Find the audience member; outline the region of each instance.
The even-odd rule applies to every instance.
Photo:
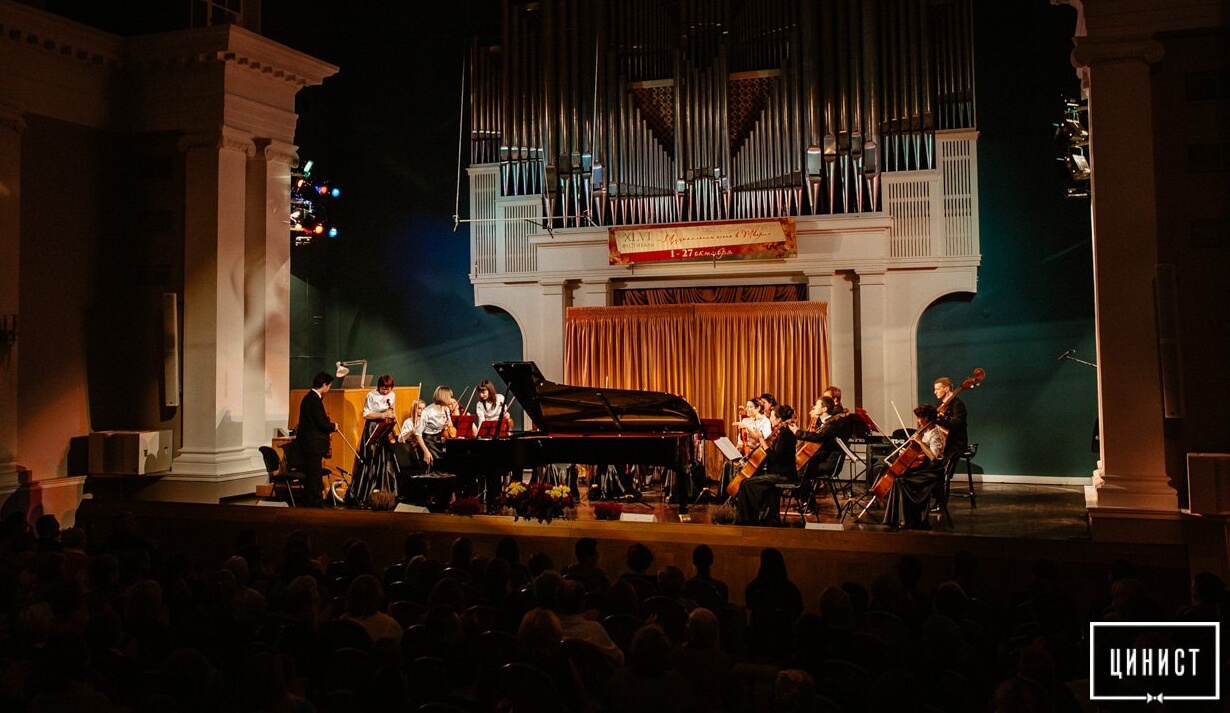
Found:
[[[610,579],[598,564],[599,560],[598,541],[590,537],[583,537],[578,539],[574,547],[575,563],[566,568],[563,573],[567,577],[577,579],[585,585],[587,591],[596,592],[607,592],[610,587]]]
[[[626,666],[613,675],[606,694],[604,709],[616,713],[670,713],[701,710],[690,685],[671,664],[671,642],[661,627],[651,624],[642,627],[634,635]]]
[[[611,638],[604,627],[599,622],[586,618],[583,612],[585,589],[584,585],[576,580],[563,580],[558,592],[557,601],[558,607],[557,611],[563,639],[578,639],[590,642],[602,650],[613,666],[621,666],[624,662],[624,654]]]
[[[696,572],[692,579],[702,581],[712,586],[719,596],[724,604],[729,603],[729,588],[726,582],[715,578],[712,574],[712,567],[714,563],[714,554],[712,548],[705,544],[699,544],[692,551],[692,562]]]
[[[373,642],[386,637],[398,642],[402,640],[403,628],[394,618],[383,611],[383,590],[378,579],[373,574],[364,574],[355,578],[351,584],[346,597],[345,612],[341,617],[361,624]]]
[[[756,660],[764,662],[779,661],[790,656],[792,640],[791,634],[794,621],[804,610],[801,593],[788,576],[785,559],[780,551],[775,548],[766,548],[761,551],[758,575],[746,586],[745,601],[749,616],[748,623],[752,657]]]
[[[730,692],[731,658],[720,646],[720,622],[714,613],[704,608],[695,608],[689,615],[686,628],[686,641],[671,652],[672,665],[689,685],[701,709],[707,711],[719,711],[727,709]]]

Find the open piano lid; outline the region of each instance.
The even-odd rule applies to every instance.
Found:
[[[599,388],[556,384],[545,379],[534,362],[498,362],[492,365],[538,428],[548,433],[644,433],[678,431],[697,433],[703,430],[700,420],[691,405],[681,397],[662,392]]]

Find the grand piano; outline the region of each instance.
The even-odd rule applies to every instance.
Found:
[[[598,388],[557,384],[545,379],[534,362],[496,362],[493,367],[539,430],[513,433],[507,437],[487,439],[454,439],[446,442],[445,467],[463,478],[476,478],[488,473],[514,471],[557,463],[657,465],[672,468],[677,474],[686,473],[694,455],[694,436],[703,433],[702,423],[691,405],[681,397],[662,392]],[[687,510],[689,478],[675,477],[681,514]]]

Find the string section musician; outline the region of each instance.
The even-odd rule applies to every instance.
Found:
[[[930,529],[928,506],[932,494],[943,488],[944,456],[948,434],[944,426],[937,421],[937,408],[930,404],[922,404],[913,410],[918,428],[896,458],[909,465],[899,468],[896,460],[888,468],[889,472],[897,473],[894,478],[885,519],[907,529]]]
[[[942,415],[938,416],[938,422],[947,432],[947,438],[942,455],[945,464],[943,486],[935,491],[936,499],[936,509],[941,509],[946,503],[948,487],[960,458],[967,448],[969,443],[968,430],[968,414],[967,407],[961,399],[953,394],[955,385],[950,377],[943,376],[936,379],[933,386],[934,394],[938,401],[938,406],[942,406],[946,400],[948,404]]]
[[[801,474],[804,480],[822,476],[833,471],[842,452],[837,439],[848,439],[853,435],[855,420],[832,397],[825,395],[818,398],[809,414],[812,420],[810,429],[798,430],[799,453],[807,455],[803,466],[805,470]]]
[[[779,506],[779,497],[776,485],[783,482],[793,482],[797,480],[795,457],[797,438],[788,425],[794,414],[793,407],[784,404],[776,406],[770,416],[771,432],[767,439],[765,457],[756,474],[742,483],[736,496],[736,523],[744,525],[780,525]]]
[[[507,421],[511,425],[512,418],[507,409],[504,395],[496,392],[494,384],[489,380],[484,379],[477,384],[476,390],[474,435],[479,436],[483,431],[483,425],[488,422]],[[502,428],[501,426],[487,426],[493,436],[497,436]]]
[[[453,417],[459,415],[459,405],[450,387],[440,384],[433,392],[432,403],[425,408],[415,427],[415,436],[421,450],[423,462],[428,470],[444,455],[446,438],[454,434]]]
[[[396,396],[393,377],[387,373],[378,378],[376,387],[367,394],[362,412],[364,426],[361,437],[363,460],[355,469],[356,477],[354,486],[347,491],[348,504],[364,505],[374,489],[397,491],[398,466],[395,455],[390,446],[395,439],[394,429],[396,425]],[[383,427],[382,433],[377,432]]]

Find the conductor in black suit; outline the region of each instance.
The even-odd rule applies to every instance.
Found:
[[[321,371],[313,378],[313,387],[301,400],[298,424],[296,430],[296,438],[302,457],[302,466],[304,474],[304,488],[306,496],[303,504],[307,507],[323,507],[323,474],[322,461],[330,447],[330,434],[337,429],[336,424],[329,420],[323,402],[324,394],[329,391],[334,377],[328,373]]]

